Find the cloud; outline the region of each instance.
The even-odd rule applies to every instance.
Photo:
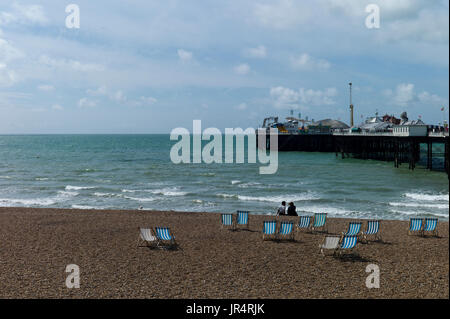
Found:
[[[52,109],[55,110],[60,111],[64,109],[61,105],[57,104],[53,104],[55,105],[52,105]]]
[[[241,111],[248,109],[247,108],[247,104],[245,103],[241,103],[234,108]]]
[[[177,52],[179,59],[183,62],[187,62],[191,60],[192,60],[193,55],[192,52],[187,51],[182,49],[178,49]]]
[[[14,23],[27,24],[47,24],[48,20],[43,7],[39,5],[22,5],[16,2],[11,5],[11,11],[0,11],[0,25],[6,25]]]
[[[87,107],[94,107],[98,104],[96,102],[87,98],[81,98],[78,102],[78,107],[82,108]]]
[[[52,68],[66,70],[71,70],[79,72],[97,72],[102,71],[106,68],[99,64],[89,63],[83,63],[79,61],[70,59],[55,59],[51,58],[46,55],[43,55],[39,58],[39,62]]]
[[[39,85],[37,86],[38,90],[43,91],[53,91],[55,89],[54,86],[46,84],[42,84],[44,85]]]
[[[275,108],[282,109],[308,109],[308,106],[315,106],[332,105],[336,103],[333,98],[338,94],[336,88],[328,88],[324,90],[316,90],[301,88],[297,91],[292,89],[279,86],[280,87],[274,87],[270,89],[270,95],[274,102]]]
[[[253,15],[259,25],[276,29],[288,29],[305,22],[310,16],[310,12],[308,6],[304,2],[288,0],[280,0],[266,3],[259,3],[254,6]]]
[[[265,58],[267,55],[267,51],[265,46],[261,45],[258,46],[254,48],[248,48],[244,49],[244,56],[251,58]]]
[[[17,73],[13,70],[8,69],[6,64],[0,63],[0,86],[5,87],[7,87],[11,86],[17,82],[18,82],[18,77]]]
[[[157,99],[152,97],[142,96],[136,99],[129,99],[127,95],[121,90],[115,90],[111,91],[105,86],[101,86],[96,89],[90,89],[86,90],[86,93],[92,96],[103,96],[117,103],[122,105],[133,106],[147,106],[155,104],[157,101]]]
[[[321,59],[316,59],[305,53],[299,56],[295,57],[291,57],[290,61],[293,68],[299,70],[327,70],[329,69],[331,65],[328,61]]]
[[[395,105],[403,107],[420,103],[424,105],[440,106],[448,104],[447,100],[435,94],[432,94],[426,91],[422,91],[421,93],[415,93],[415,85],[411,83],[402,83],[397,86],[395,90],[388,89],[383,91],[384,96],[385,96]]]
[[[248,74],[250,70],[250,66],[248,64],[244,63],[239,65],[238,64],[235,68],[234,66],[234,72],[240,75],[244,75]]]

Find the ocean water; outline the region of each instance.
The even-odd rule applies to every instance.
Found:
[[[440,172],[430,172],[419,167],[413,172],[408,170],[407,163],[396,169],[392,163],[368,160],[342,159],[333,153],[279,153],[279,168],[275,175],[259,175],[259,167],[263,164],[173,164],[170,159],[170,149],[176,143],[169,140],[169,135],[31,135],[27,136],[0,136],[0,206],[45,207],[91,209],[146,209],[207,212],[233,212],[237,210],[248,210],[256,214],[273,214],[282,200],[293,201],[300,215],[325,212],[334,217],[396,219],[405,220],[415,216],[425,217],[434,216],[448,221],[449,213],[449,184],[447,174]]]

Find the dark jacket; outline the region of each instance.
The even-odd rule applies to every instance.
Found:
[[[296,207],[294,206],[289,206],[287,210],[287,215],[290,216],[298,216],[297,212],[296,211]]]

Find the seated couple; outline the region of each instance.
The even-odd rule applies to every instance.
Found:
[[[283,201],[281,206],[279,207],[277,212],[277,216],[298,216],[298,215],[296,211],[296,207],[293,202],[290,202],[288,207],[286,207],[286,203],[287,202]]]

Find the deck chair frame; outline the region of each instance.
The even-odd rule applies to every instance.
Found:
[[[424,219],[420,218],[410,218],[410,221],[408,229],[408,235],[412,235],[415,233],[422,236],[423,235]],[[420,228],[416,228],[419,224],[420,222]],[[410,229],[413,227],[414,227],[414,229]]]
[[[277,237],[277,221],[275,220],[269,220],[267,221],[263,221],[262,232],[263,236],[263,240],[272,239],[270,240],[275,240]],[[273,225],[273,233],[267,234],[265,232],[265,228],[266,224],[270,224]]]
[[[327,217],[327,213],[316,213],[314,215],[311,227],[311,232],[315,232],[318,230],[316,229],[321,229],[322,232],[327,233],[328,233]],[[324,216],[324,224],[321,226],[315,226],[316,220],[319,217],[321,217]]]
[[[277,234],[276,239],[279,241],[286,240],[293,241],[295,240],[294,233],[294,222],[290,221],[281,221],[280,224],[278,231],[275,233]],[[291,231],[287,234],[283,234],[281,233],[284,229],[283,225],[290,225]]]
[[[347,231],[342,233],[343,236],[359,236],[361,232],[362,226],[362,222],[355,221],[351,221],[348,225]]]
[[[369,241],[369,237],[374,237],[374,240],[378,241],[382,241],[382,238],[380,234],[381,228],[381,220],[368,220],[366,230],[361,232],[361,234],[360,238],[366,243],[370,242]],[[370,225],[376,224],[374,223],[378,224],[378,228],[376,232],[373,231],[374,227]]]
[[[157,239],[157,247],[165,249],[171,249],[176,248],[178,247],[178,243],[176,242],[175,237],[169,227],[155,227],[155,229],[154,233]],[[170,238],[170,239],[163,238],[161,235],[159,230],[162,230],[161,231],[163,235],[167,234]]]
[[[138,243],[137,246],[139,247],[143,247],[156,248],[157,246],[158,240],[152,228],[146,228],[138,227],[139,233]]]
[[[234,218],[233,214],[229,213],[222,213],[220,219],[221,217],[221,228],[227,228],[234,231],[236,228],[235,221],[234,223]],[[231,220],[231,224],[226,224],[225,222],[225,218],[229,219]]]
[[[297,224],[296,225],[296,231],[299,232],[302,230],[306,230],[307,232],[311,232],[311,231],[313,216],[309,216],[303,215],[305,216],[299,216],[299,220]],[[308,221],[308,223],[306,227],[302,226],[305,224],[302,224],[302,220],[304,220],[307,219]]]
[[[235,228],[239,228],[248,230],[249,228],[249,224],[250,212],[248,211],[242,211],[238,210],[236,213],[236,219]],[[242,223],[242,221],[240,218],[242,216],[247,216],[243,218],[247,219],[246,220],[246,223]],[[244,227],[239,227],[239,226],[243,226]]]
[[[327,250],[333,250],[333,255],[338,247],[339,247],[341,239],[341,236],[337,235],[326,235],[321,242],[321,244],[319,244],[319,253],[320,253],[324,256],[326,255],[324,251]],[[329,247],[331,248],[324,247],[327,238],[333,238],[336,243],[336,247]]]
[[[423,222],[422,231],[422,235],[425,236],[426,236],[427,233],[431,233],[432,236],[438,237],[438,222],[439,222],[438,218],[425,218]],[[434,224],[434,226],[432,230],[429,230],[428,225],[430,225],[430,223]]]

